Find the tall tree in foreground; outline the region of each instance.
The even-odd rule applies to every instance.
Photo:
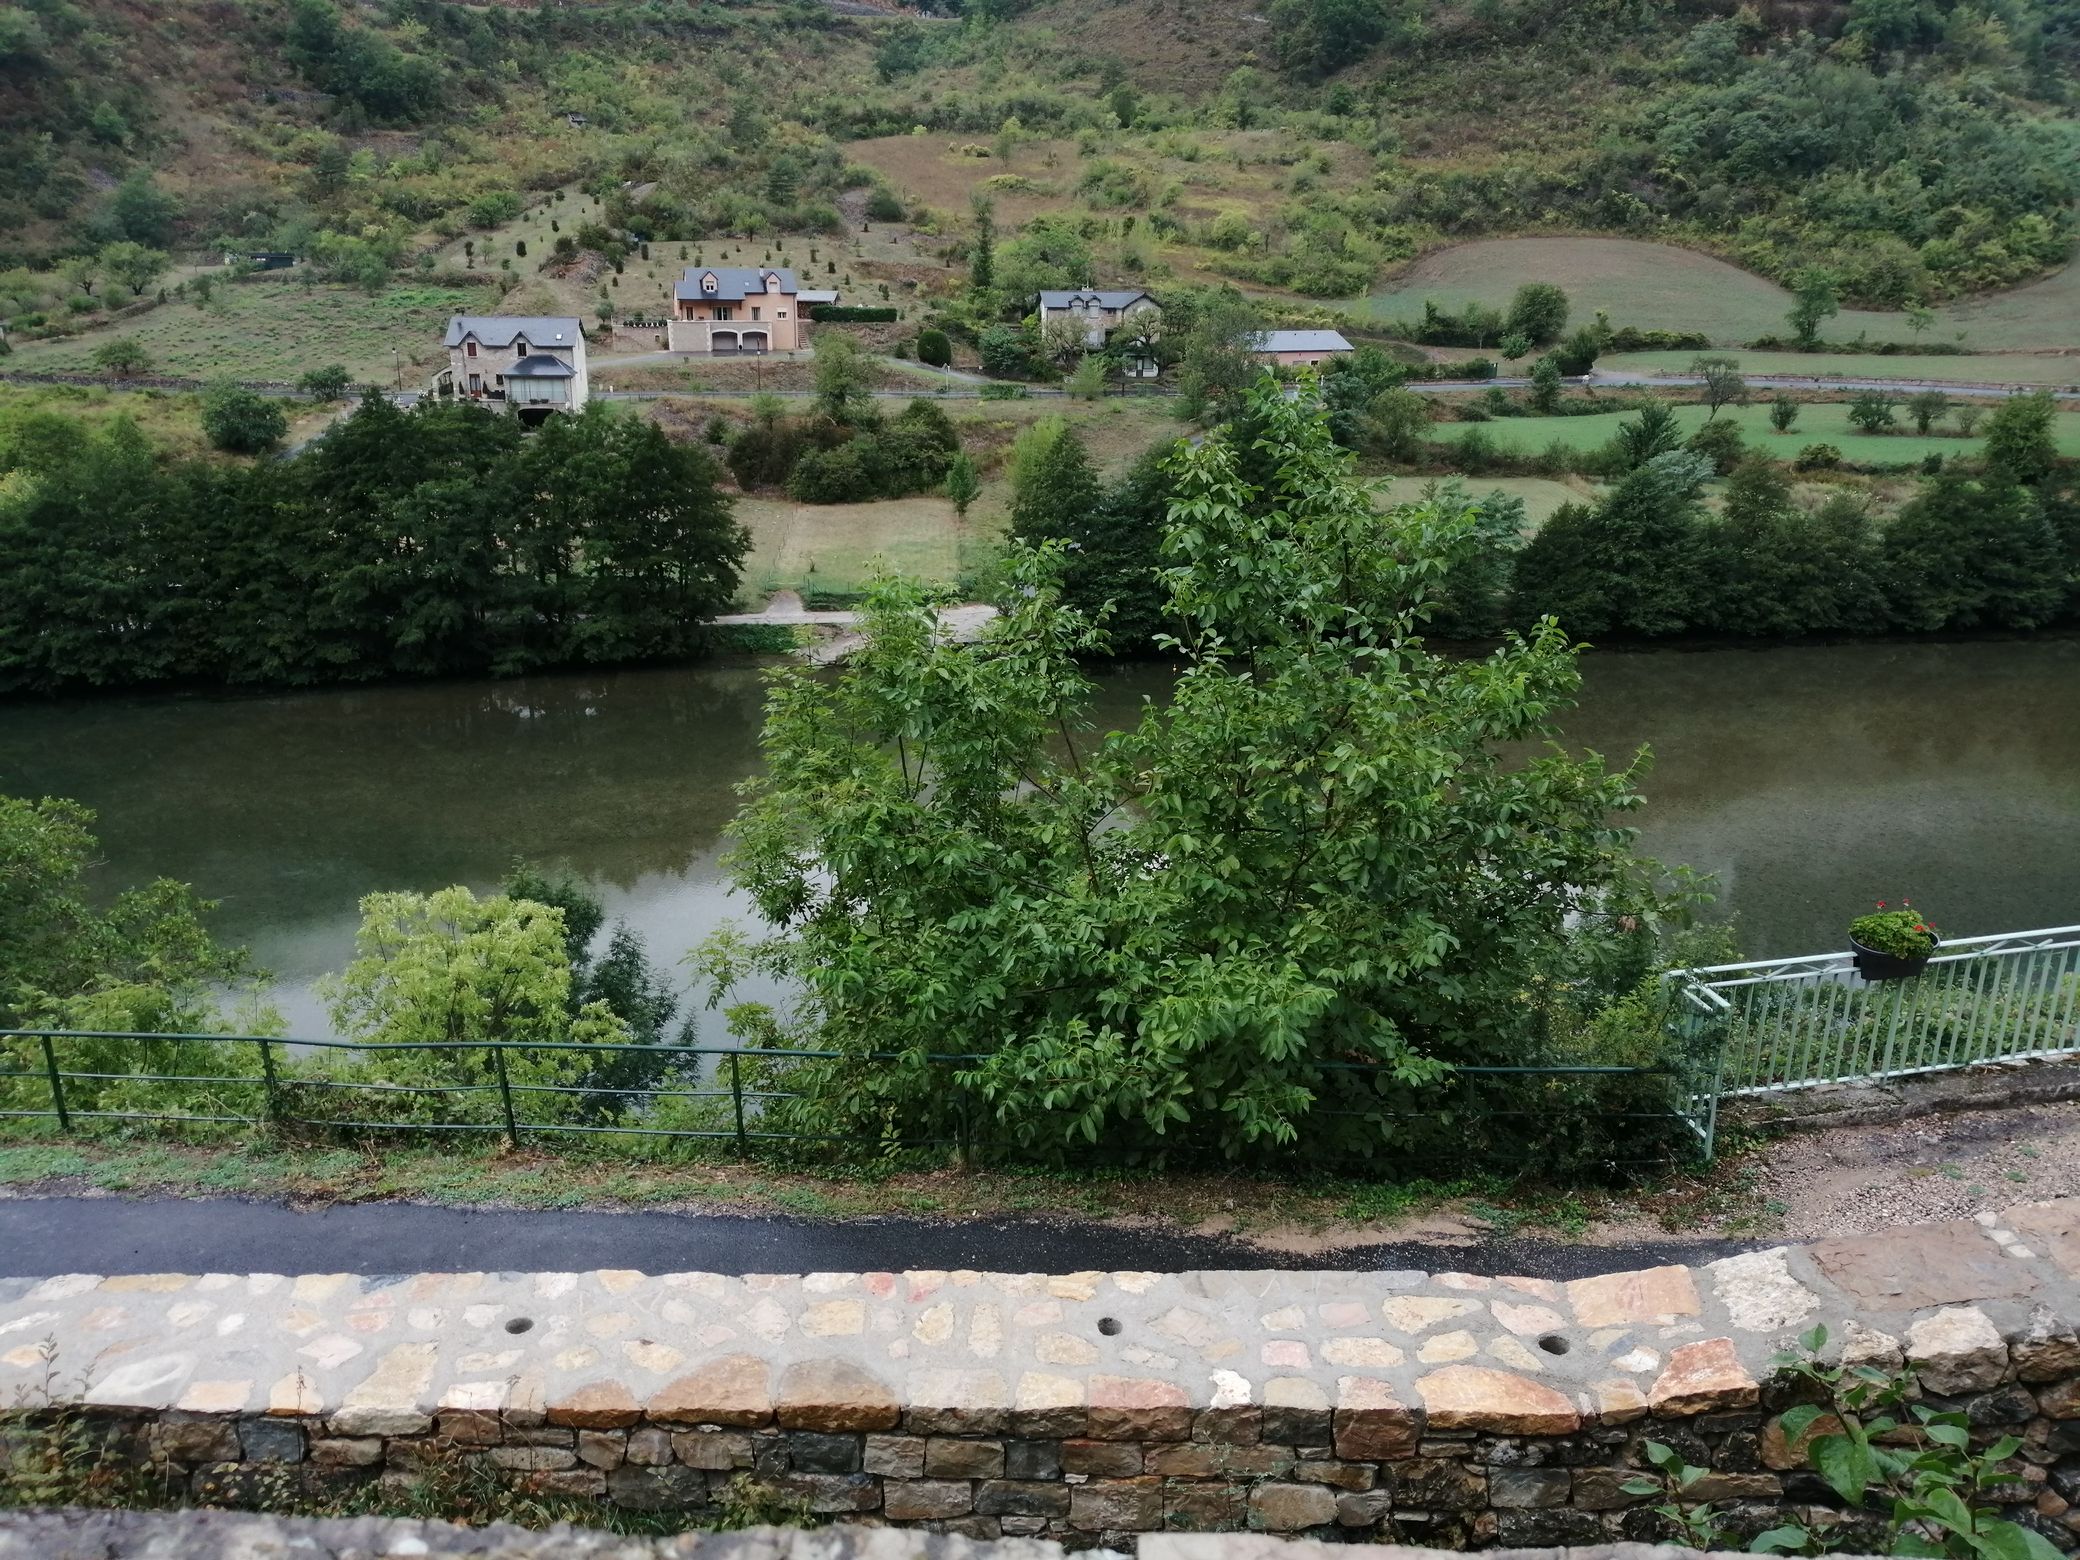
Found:
[[[1181,671],[1169,704],[1148,706],[1136,728],[1094,739],[1078,659],[1098,638],[1088,619],[1061,603],[1059,546],[1013,549],[1002,614],[975,646],[944,643],[922,586],[884,578],[870,594],[867,647],[835,678],[784,670],[771,686],[762,774],[747,785],[733,869],[771,931],[718,936],[700,955],[719,1001],[747,974],[777,975],[798,993],[789,1026],[754,1008],[733,1013],[744,1032],[785,1035],[838,1053],[795,1074],[807,1097],[782,1113],[824,1131],[951,1136],[965,1090],[993,1136],[1034,1148],[1173,1142],[1235,1154],[1308,1136],[1324,1151],[1405,1147],[1404,1124],[1459,1063],[1525,1061],[1570,1050],[1527,994],[1579,967],[1582,942],[1648,923],[1668,904],[1616,815],[1640,805],[1635,773],[1536,746],[1579,686],[1573,649],[1551,621],[1479,661],[1433,656],[1416,636],[1471,519],[1462,505],[1376,510],[1309,394],[1288,401],[1267,378],[1247,394],[1243,426],[1175,456],[1166,575]]]

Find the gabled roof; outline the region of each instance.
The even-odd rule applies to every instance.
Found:
[[[798,291],[797,279],[791,269],[780,267],[688,267],[675,288],[675,298],[682,300],[742,301],[748,294],[763,294],[766,290],[766,277],[776,278],[778,292],[790,294]],[[710,275],[715,277],[717,285],[713,292],[703,290],[702,279]]]
[[[1111,290],[1086,288],[1078,290],[1042,290],[1039,295],[1041,306],[1052,309],[1077,307],[1093,303],[1103,309],[1122,310],[1138,300],[1156,301],[1145,291],[1126,289]]]
[[[797,295],[798,302],[804,305],[819,304],[834,304],[838,302],[840,294],[838,289],[803,289]]]
[[[1336,330],[1309,330],[1289,329],[1259,332],[1253,341],[1252,350],[1262,352],[1334,351],[1352,351],[1351,344]]]
[[[454,348],[471,335],[484,346],[502,348],[509,346],[516,338],[525,339],[530,346],[571,347],[583,339],[581,323],[576,317],[488,316],[451,316],[443,346]]]
[[[506,378],[574,378],[576,371],[572,366],[562,360],[546,354],[530,354],[519,359],[505,370]]]

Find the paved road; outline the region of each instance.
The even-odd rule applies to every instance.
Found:
[[[1253,1269],[1424,1269],[1569,1278],[1675,1262],[1716,1259],[1758,1244],[1711,1240],[1602,1248],[1505,1241],[1473,1246],[1399,1243],[1295,1254],[1263,1250],[1243,1241],[1100,1224],[1015,1218],[957,1221],[893,1218],[822,1222],[781,1217],[448,1209],[410,1204],[355,1204],[304,1211],[260,1200],[94,1197],[0,1198],[0,1277],[44,1276],[68,1272],[358,1272],[634,1269],[643,1271],[786,1272],[973,1268],[998,1271]]]

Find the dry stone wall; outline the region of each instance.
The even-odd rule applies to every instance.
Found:
[[[1131,1550],[1143,1533],[1242,1530],[1465,1547],[1604,1543],[1666,1536],[1649,1503],[1626,1489],[1656,1439],[1712,1473],[1691,1495],[1725,1504],[1735,1536],[1775,1524],[1787,1504],[1847,1522],[1776,1425],[1795,1395],[1772,1363],[1800,1331],[1824,1323],[1847,1359],[1914,1366],[1931,1400],[1963,1409],[1988,1438],[2011,1431],[2024,1439],[2000,1497],[2012,1514],[2073,1548],[2080,1509],[2080,1202],[2052,1202],[1967,1222],[1565,1282],[1446,1273],[831,1273],[733,1278],[707,1274],[127,1275],[0,1281],[0,1397],[76,1415],[199,1500],[238,1505],[291,1482],[325,1486],[417,1480],[431,1462],[479,1462],[534,1490],[699,1518],[745,1479],[828,1518]]]

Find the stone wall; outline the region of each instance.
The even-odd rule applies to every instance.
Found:
[[[2029,1205],[1995,1218],[1569,1282],[1406,1272],[1013,1275],[931,1271],[725,1278],[709,1274],[136,1275],[0,1281],[0,1403],[40,1394],[54,1355],[60,1398],[199,1499],[237,1504],[283,1479],[329,1485],[416,1479],[430,1460],[480,1462],[539,1491],[699,1516],[744,1477],[822,1515],[978,1537],[1029,1536],[1129,1550],[1145,1532],[1251,1530],[1458,1547],[1597,1543],[1664,1536],[1647,1503],[1624,1489],[1657,1439],[1713,1473],[1692,1495],[1727,1504],[1736,1535],[1774,1524],[1786,1504],[1826,1508],[1828,1493],[1784,1446],[1775,1418],[1794,1398],[1771,1364],[1798,1332],[1823,1322],[1849,1359],[1913,1363],[1930,1398],[2025,1441],[2002,1495],[2012,1513],[2072,1548],[2080,1489],[2080,1202]]]

